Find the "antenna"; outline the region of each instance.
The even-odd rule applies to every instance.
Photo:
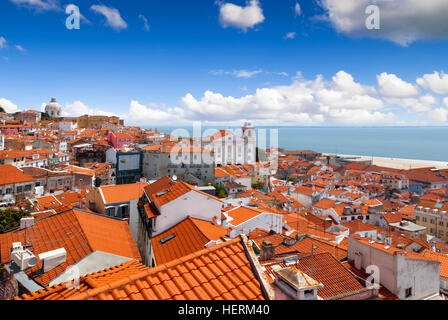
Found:
[[[312,265],[311,274],[311,278],[313,278],[314,270],[314,249],[318,249],[319,247],[313,244],[312,245],[312,249],[311,247],[312,251],[311,249],[312,253]]]

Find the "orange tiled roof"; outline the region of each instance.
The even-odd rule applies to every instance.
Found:
[[[176,182],[169,177],[166,176],[149,185],[144,188],[146,194],[151,201],[152,202],[156,203],[159,208],[173,200],[174,200],[191,191],[194,191],[200,193],[216,200],[222,203],[224,202],[217,198],[199,190],[188,184],[182,181]]]
[[[160,234],[151,239],[156,262],[159,265],[182,257],[200,250],[204,249],[206,244],[213,240],[220,240],[220,238],[226,236],[227,230],[223,227],[214,225],[210,222],[187,217],[186,219]],[[175,237],[164,243],[159,242],[171,234]]]
[[[113,203],[125,202],[133,199],[137,199],[141,198],[143,193],[143,189],[149,184],[145,182],[137,182],[132,184],[118,185],[102,186],[98,189],[100,189],[103,196],[106,204]]]
[[[78,209],[73,209],[56,214],[35,222],[34,226],[27,229],[11,231],[0,235],[0,260],[2,264],[10,263],[10,249],[13,242],[31,243],[34,255],[36,255],[63,247],[67,252],[66,262],[44,274],[40,275],[36,272],[42,268],[42,263],[39,259],[37,266],[26,271],[27,275],[34,276],[35,281],[41,285],[45,286],[53,279],[65,271],[67,267],[77,262],[94,251],[100,251],[134,259],[141,260],[139,252],[133,238],[127,222],[85,212]]]
[[[358,280],[356,276],[352,273],[332,254],[328,252],[324,252],[313,255],[315,256],[313,257],[309,255],[299,258],[299,262],[294,266],[298,269],[324,285],[323,287],[319,289],[318,294],[320,297],[327,300],[336,299],[352,295],[365,291],[366,289]],[[267,277],[271,284],[274,280],[272,266],[278,263],[264,265],[269,276]],[[279,267],[286,267],[286,263],[281,263]]]
[[[236,208],[226,212],[227,216],[228,216],[234,219],[228,222],[234,226],[238,226],[243,223],[265,212],[265,210],[262,210],[257,208],[242,206]]]
[[[90,287],[82,286],[76,293],[72,292],[64,299],[71,300],[172,300],[263,300],[262,288],[254,273],[251,264],[246,255],[246,248],[250,249],[244,241],[248,241],[241,236],[233,240],[202,250],[187,256],[156,267],[151,269],[143,268],[141,272],[135,272],[135,266],[127,265],[115,279],[110,279],[117,272],[105,270],[102,283],[97,283],[97,278],[89,277],[92,281],[84,280]],[[126,268],[132,268],[128,274]]]
[[[29,175],[25,174],[19,169],[11,165],[0,165],[0,185],[12,184],[17,183],[28,182],[35,181],[35,179]]]

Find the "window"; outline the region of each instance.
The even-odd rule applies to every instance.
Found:
[[[430,223],[433,224],[435,224],[435,220],[434,219],[430,219]]]
[[[21,193],[22,191],[22,186],[18,186],[17,189],[17,193]]]
[[[27,191],[31,191],[31,185],[25,185],[24,190]]]
[[[405,297],[407,298],[412,296],[412,288],[407,288],[405,291]]]

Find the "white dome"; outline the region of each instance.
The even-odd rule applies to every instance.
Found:
[[[45,110],[45,111],[50,117],[55,118],[60,117],[62,108],[57,102],[55,97],[53,97],[50,103],[46,105]]]

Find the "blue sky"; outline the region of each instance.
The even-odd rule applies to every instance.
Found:
[[[0,2],[0,103],[10,110],[38,109],[54,95],[62,105],[66,115],[77,115],[85,112],[103,114],[112,113],[121,115],[130,123],[142,125],[175,124],[193,120],[210,121],[214,123],[238,123],[246,119],[254,120],[257,125],[446,125],[448,120],[448,77],[442,72],[447,71],[448,33],[446,1],[434,0],[431,7],[420,12],[412,0],[396,0],[393,6],[389,0],[376,0],[381,12],[381,30],[366,30],[364,23],[368,0],[258,0],[187,1],[91,0],[5,0]],[[83,17],[80,30],[67,30],[65,7],[68,3],[78,6]],[[145,29],[143,15],[149,23]],[[104,15],[113,12],[115,16]]]

